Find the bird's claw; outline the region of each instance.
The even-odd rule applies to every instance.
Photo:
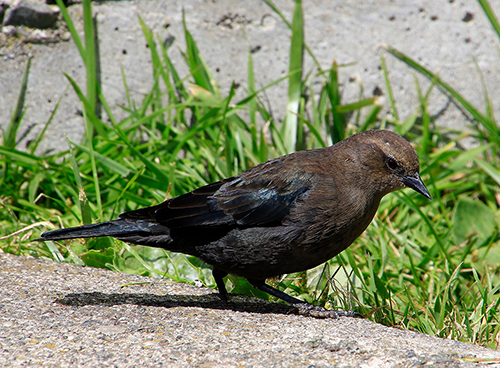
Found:
[[[298,303],[292,305],[298,309],[299,316],[300,315],[308,316],[318,318],[331,318],[336,319],[340,317],[363,317],[360,313],[352,311],[334,310],[328,310],[323,307],[314,305],[307,303]]]

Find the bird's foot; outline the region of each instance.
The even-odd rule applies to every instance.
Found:
[[[340,317],[363,317],[360,313],[352,311],[334,310],[328,310],[323,307],[314,305],[307,303],[294,303],[293,306],[298,309],[299,316],[300,315],[308,316],[318,318],[332,318],[336,319]]]

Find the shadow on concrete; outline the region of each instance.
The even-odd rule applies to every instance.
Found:
[[[223,302],[219,299],[218,294],[200,295],[160,295],[144,293],[132,293],[128,294],[120,293],[112,293],[92,292],[90,293],[70,293],[61,298],[57,298],[56,302],[60,304],[77,307],[89,305],[106,305],[108,306],[126,304],[131,304],[141,306],[149,306],[169,308],[182,307],[196,307],[209,309],[228,310],[242,312],[266,314],[298,314],[298,309],[284,304],[272,303],[254,298],[250,298],[238,295],[229,295],[230,302]]]

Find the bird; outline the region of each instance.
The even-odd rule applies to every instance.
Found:
[[[213,268],[212,272],[222,301],[228,301],[228,295],[223,278],[229,274],[245,278],[256,288],[280,299],[297,308],[300,314],[316,317],[333,317],[358,315],[353,311],[330,310],[304,302],[267,284],[266,279],[313,268],[329,260],[350,246],[364,231],[372,221],[382,198],[389,193],[405,188],[410,188],[431,200],[431,195],[421,179],[418,156],[411,144],[397,133],[387,130],[367,130],[353,135],[329,147],[299,151],[267,161],[237,175],[203,186],[188,193],[167,200],[160,204],[123,213],[115,220],[46,232],[41,235],[40,241],[98,237],[111,237],[130,243],[160,248],[197,257]]]

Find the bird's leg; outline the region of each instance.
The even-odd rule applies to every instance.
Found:
[[[337,318],[343,316],[349,317],[362,316],[362,315],[354,311],[332,310],[328,310],[323,307],[314,305],[300,300],[289,295],[266,284],[263,280],[248,280],[252,285],[258,289],[278,298],[288,303],[298,309],[299,314],[319,318]]]
[[[222,271],[214,268],[212,272],[212,274],[215,280],[219,293],[219,295],[222,301],[227,302],[228,300],[227,296],[227,292],[223,279],[226,275],[227,277],[227,272]]]

